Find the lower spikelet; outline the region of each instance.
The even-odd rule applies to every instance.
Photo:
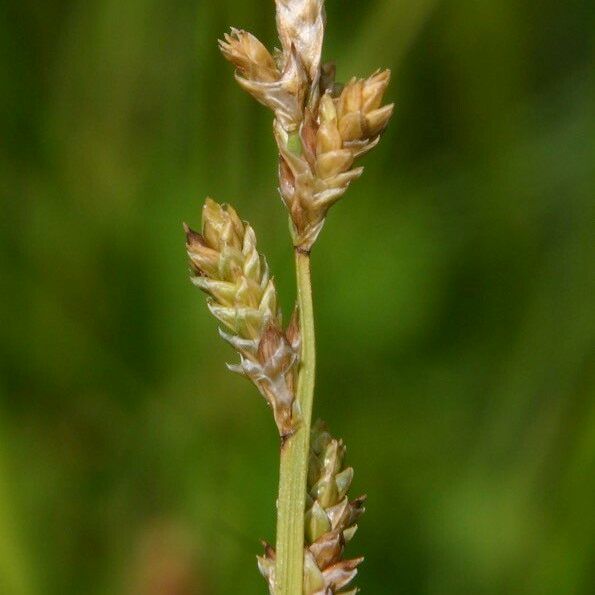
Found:
[[[355,594],[357,589],[349,586],[357,573],[357,568],[364,558],[342,560],[345,545],[351,540],[357,529],[356,521],[364,511],[365,496],[350,501],[346,495],[353,479],[353,468],[344,466],[345,447],[342,441],[332,438],[323,422],[317,421],[311,430],[310,454],[305,522],[304,578],[303,595]],[[268,582],[271,594],[275,593],[275,550],[268,544],[264,543],[264,555],[258,558],[259,570]]]
[[[208,306],[212,314],[224,325],[225,329],[220,329],[220,335],[234,347],[240,356],[240,364],[229,365],[230,369],[251,379],[271,406],[281,436],[290,435],[295,429],[298,416],[294,402],[294,388],[299,349],[299,330],[295,313],[288,328],[283,330],[274,281],[270,277],[265,258],[257,252],[255,233],[249,224],[242,221],[232,207],[207,199],[204,206],[202,233],[198,233],[185,226],[188,253],[191,265],[193,283],[209,295]]]

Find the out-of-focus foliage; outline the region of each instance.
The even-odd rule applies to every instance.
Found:
[[[422,595],[586,595],[595,592],[595,208],[595,71],[593,3],[587,0],[372,0],[361,2],[328,1],[327,58],[337,58],[340,79],[388,66],[395,72],[389,98],[397,103],[395,118],[363,177],[331,215],[313,257],[319,353],[317,411],[347,443],[357,490],[368,493],[368,511],[349,553],[367,555],[359,581],[364,593]],[[201,296],[188,282],[181,221],[197,225],[204,195],[232,202],[254,226],[275,273],[287,317],[295,290],[286,218],[275,190],[275,161],[269,114],[239,91],[215,40],[231,24],[248,28],[273,43],[273,3],[254,0],[44,0],[9,0],[0,7],[0,168],[2,201],[0,291],[0,593],[8,595],[208,595],[264,593],[265,586],[255,567],[258,539],[274,537],[278,439],[268,411],[249,383],[226,372],[223,362],[234,355],[218,338]]]

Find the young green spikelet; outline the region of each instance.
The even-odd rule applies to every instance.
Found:
[[[220,329],[220,335],[234,347],[240,356],[240,364],[228,365],[231,370],[247,376],[256,385],[271,407],[281,436],[289,436],[295,429],[298,417],[297,406],[294,400],[294,389],[299,349],[299,331],[295,313],[287,329],[283,329],[274,281],[270,277],[265,258],[258,253],[255,234],[251,226],[241,220],[232,207],[207,199],[203,208],[203,226],[200,234],[186,226],[187,250],[191,265],[193,283],[209,295],[208,306],[212,314],[225,326],[226,330]]]
[[[344,466],[345,447],[342,441],[332,438],[323,422],[318,421],[312,426],[307,491],[307,507],[305,515],[305,537],[303,594],[310,595],[354,594],[358,590],[349,586],[357,573],[357,567],[364,559],[341,560],[345,545],[350,541],[357,529],[356,521],[364,511],[364,496],[348,501],[347,492],[353,479],[353,468]],[[259,569],[269,584],[270,593],[274,593],[275,585],[275,550],[264,542],[264,555],[258,558]]]
[[[394,104],[382,105],[382,100],[390,78],[389,70],[378,71],[366,79],[352,79],[344,86],[335,83],[333,64],[320,65],[325,25],[324,4],[322,0],[276,0],[278,34],[283,48],[273,57],[261,42],[248,32],[232,29],[219,44],[226,59],[236,66],[236,78],[240,85],[275,114],[274,133],[280,155],[279,174],[279,192],[290,214],[294,245],[305,253],[311,249],[324,223],[328,210],[345,193],[351,182],[362,174],[363,167],[354,167],[354,160],[376,145],[393,112]]]

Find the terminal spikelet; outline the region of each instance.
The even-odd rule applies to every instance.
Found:
[[[354,161],[377,144],[393,112],[393,104],[382,105],[382,100],[390,79],[390,70],[377,71],[366,79],[352,78],[345,86],[334,82],[335,67],[331,64],[320,64],[325,25],[324,1],[320,0],[276,0],[277,27],[282,48],[274,57],[256,37],[242,30],[233,29],[219,43],[223,56],[236,66],[236,78],[240,85],[275,114],[274,132],[280,155],[279,178],[279,192],[290,214],[294,246],[305,252],[310,251],[322,228],[329,208],[344,194],[351,182],[362,174],[364,168],[354,165]]]
[[[328,432],[324,423],[318,421],[313,425],[311,433],[310,454],[307,488],[307,501],[305,518],[304,581],[303,591],[304,595],[356,594],[357,589],[349,586],[357,573],[357,568],[364,558],[342,560],[345,545],[350,541],[357,529],[356,521],[364,511],[365,496],[350,501],[346,495],[353,477],[353,468],[344,466],[345,447],[342,441],[334,439]],[[275,582],[275,550],[265,542],[264,556],[258,557],[258,565],[261,573],[268,582],[270,591],[274,594]]]
[[[283,436],[289,435],[295,430],[298,414],[294,400],[294,389],[299,349],[299,334],[295,314],[287,330],[283,329],[274,281],[270,276],[265,259],[258,253],[254,229],[240,219],[232,207],[207,199],[203,209],[203,226],[200,234],[185,226],[188,253],[191,265],[193,283],[209,295],[208,306],[211,312],[224,326],[220,331],[221,336],[233,346],[240,355],[240,363],[228,367],[250,378],[258,388],[272,408],[279,433]]]

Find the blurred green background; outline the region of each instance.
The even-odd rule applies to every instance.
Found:
[[[591,0],[372,0],[352,3],[329,0],[325,58],[337,60],[340,80],[385,66],[395,73],[388,98],[398,103],[395,117],[378,150],[366,159],[366,172],[332,213],[313,257],[319,357],[316,411],[347,444],[356,475],[353,493],[368,493],[368,510],[349,552],[367,555],[358,582],[364,593],[418,595],[586,595],[595,593],[595,9]],[[7,1],[0,8],[0,170],[3,212],[0,241],[1,316],[0,451],[0,592],[4,595],[185,595],[260,594],[267,590],[254,565],[260,538],[274,539],[278,443],[268,409],[247,381],[224,370],[233,353],[219,340],[201,294],[188,283],[181,221],[198,225],[204,195],[232,202],[254,226],[276,276],[286,314],[294,301],[293,265],[285,215],[275,190],[275,158],[270,115],[236,87],[230,68],[218,54],[216,40],[231,24],[246,28],[274,44],[273,2],[260,0],[44,0]]]

